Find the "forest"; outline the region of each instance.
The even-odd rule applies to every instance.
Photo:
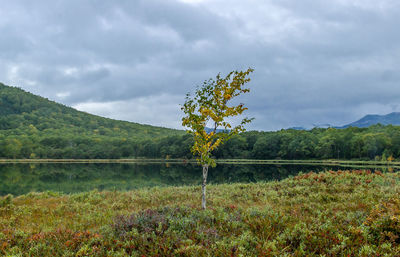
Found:
[[[192,138],[182,130],[177,130],[109,119],[85,113],[24,91],[18,88],[6,86],[0,83],[0,158],[13,159],[25,158],[104,159],[135,158],[193,158],[189,148],[192,144]],[[346,129],[326,128],[315,128],[311,130],[300,130],[290,129],[271,132],[249,131],[236,136],[216,150],[215,158],[266,159],[286,159],[290,160],[305,159],[348,159],[371,160],[392,160],[400,157],[400,127],[390,125],[384,126],[379,124],[366,128],[351,127]]]

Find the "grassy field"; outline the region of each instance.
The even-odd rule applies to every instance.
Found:
[[[212,185],[208,187],[208,211],[200,210],[200,187],[177,187],[155,188],[124,192],[91,192],[67,195],[61,195],[53,192],[33,193],[17,197],[7,196],[0,199],[0,255],[9,256],[400,256],[400,174],[354,170],[348,171],[303,174],[277,182],[241,184]]]

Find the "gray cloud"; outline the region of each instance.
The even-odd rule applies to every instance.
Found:
[[[17,1],[3,2],[0,11],[0,81],[84,110],[109,117],[164,126],[179,127],[180,115],[179,103],[183,102],[185,93],[219,72],[223,74],[235,69],[255,68],[250,85],[252,92],[240,99],[249,105],[249,116],[256,117],[251,129],[266,130],[323,123],[339,125],[355,120],[366,114],[399,111],[400,49],[400,35],[397,31],[400,20],[400,4],[394,0],[373,1],[369,0],[306,0],[260,1],[219,0],[177,1],[170,0],[98,1],[93,0],[79,1]]]

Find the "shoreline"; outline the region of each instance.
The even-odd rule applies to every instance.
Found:
[[[369,166],[387,166],[391,167],[400,166],[400,161],[394,161],[390,162],[386,161],[370,161],[348,160],[278,160],[242,159],[217,159],[216,162],[220,164],[271,164],[278,165],[282,164],[293,165],[335,165],[339,166],[346,165]],[[194,164],[198,162],[194,159],[181,159],[141,158],[134,158],[130,159],[126,158],[127,159],[0,159],[0,164],[15,163],[165,163],[188,164]]]

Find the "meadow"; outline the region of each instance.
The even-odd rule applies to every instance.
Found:
[[[53,192],[31,193],[15,197],[10,195],[0,198],[0,255],[7,256],[400,256],[400,212],[399,185],[400,175],[396,173],[362,170],[330,171],[320,173],[305,173],[279,181],[214,185],[208,187],[208,210],[200,210],[200,186],[195,186],[147,188],[124,192],[114,191],[62,194]]]

